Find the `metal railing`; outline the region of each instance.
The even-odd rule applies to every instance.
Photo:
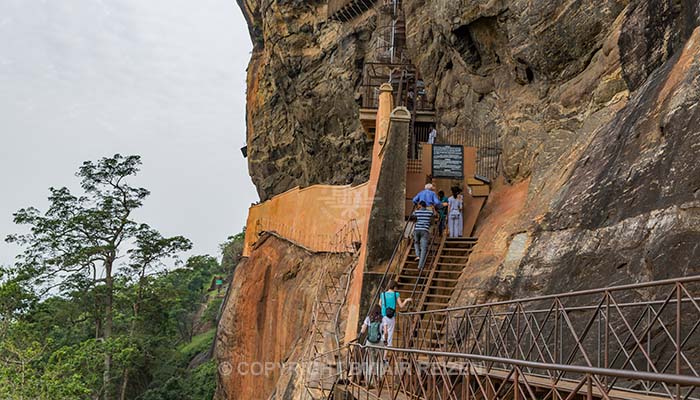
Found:
[[[401,313],[396,327],[401,333],[396,347],[390,350],[389,365],[374,376],[375,387],[393,394],[408,394],[422,398],[460,399],[481,396],[488,399],[508,398],[518,391],[521,397],[560,399],[583,395],[589,398],[626,398],[699,399],[700,339],[700,276],[672,279],[477,305],[430,311]],[[349,354],[349,363],[362,364],[372,357],[371,348],[355,346]],[[348,390],[358,389],[361,385],[358,375],[356,370],[348,379]]]
[[[335,19],[343,22],[347,22],[369,10],[374,6],[377,0],[328,0],[327,17],[329,19]]]
[[[567,400],[583,398],[590,399],[697,399],[689,395],[700,386],[700,377],[631,371],[608,368],[589,367],[535,362],[501,357],[423,350],[390,348],[370,345],[350,344],[348,354],[349,375],[344,381],[345,392],[355,400],[384,399],[448,399],[452,400],[475,399],[500,399]],[[604,382],[618,382],[627,381],[652,382],[658,385],[672,385],[681,388],[681,395],[655,396],[645,396],[627,388],[620,389]],[[564,377],[555,382],[546,377],[555,375]],[[498,365],[503,367],[487,369],[484,365]],[[543,375],[535,375],[528,371],[542,371]]]
[[[396,274],[392,271],[401,266],[396,263],[404,258],[405,252],[410,251],[410,247],[412,239],[413,228],[414,224],[409,220],[406,221],[402,229],[402,234],[396,243],[378,286],[369,304],[365,317],[368,317],[374,305],[379,304],[379,298],[390,278]]]
[[[285,224],[273,219],[267,218],[260,218],[255,221],[254,228],[256,237],[260,237],[265,233],[271,233],[288,240],[311,251],[320,252],[354,252],[361,242],[361,233],[356,220],[352,219],[334,234],[316,234],[310,233],[303,227]]]
[[[326,253],[325,267],[321,274],[321,279],[314,296],[315,300],[312,311],[311,328],[301,361],[304,369],[303,374],[303,385],[305,390],[302,395],[302,399],[325,399],[331,393],[338,377],[344,374],[341,351],[345,348],[340,338],[341,312],[345,304],[354,269],[357,264],[359,232],[359,228],[356,220],[352,219],[337,231],[328,247],[335,250]],[[339,263],[345,261],[336,257],[338,253],[352,254],[353,259],[344,271],[338,273]],[[327,344],[326,337],[330,335],[333,343],[330,350],[324,348]],[[334,358],[335,362],[327,362],[328,358]]]
[[[477,159],[476,174],[493,180],[498,176],[502,152],[502,148],[500,140],[496,131],[462,131],[438,132],[438,134],[436,142],[440,144],[449,144],[460,145],[477,148]]]
[[[394,88],[393,92],[395,96],[394,106],[406,106],[409,110],[424,111],[432,111],[433,107],[426,97],[424,84],[415,66],[409,63],[394,63],[368,62],[364,64],[363,73],[363,79],[361,87],[362,97],[362,108],[378,109],[379,103],[380,86],[385,83],[391,83]]]

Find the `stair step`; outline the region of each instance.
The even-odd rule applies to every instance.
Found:
[[[424,302],[423,305],[426,306],[445,306],[449,303],[445,303],[439,302],[440,303],[433,302]]]
[[[431,285],[429,286],[431,289],[442,290],[454,290],[455,286],[446,286]],[[433,278],[433,281],[443,282],[457,282],[457,280],[455,279],[447,279]],[[413,287],[414,283],[399,283],[399,285],[404,286],[405,286],[405,289],[413,289]],[[418,288],[423,288],[425,287],[424,283],[419,285],[415,285],[417,289]]]
[[[399,285],[408,286],[406,285],[411,285],[411,286],[415,284],[416,279],[418,279],[418,276],[410,276],[402,275],[396,279],[400,279],[404,278],[408,280],[411,280],[411,282],[399,282]],[[434,277],[433,276],[432,281],[443,282],[453,282],[455,283],[459,281],[458,279],[444,278],[440,278]],[[427,277],[423,276],[420,280],[426,281]],[[452,289],[455,287],[453,286],[449,286],[451,287],[446,287],[444,288]],[[422,284],[418,286],[422,286],[424,284]],[[438,272],[435,273],[439,273],[439,270]]]
[[[440,266],[459,266],[463,267],[466,265],[462,263],[448,263],[438,262],[437,265]]]
[[[435,281],[444,282],[459,282],[459,279],[445,278],[435,278],[435,277],[431,280]],[[452,289],[455,287],[449,287]]]
[[[433,297],[440,298],[444,298],[449,299],[453,296],[447,295],[443,295],[433,294],[428,293],[425,297],[428,298]]]

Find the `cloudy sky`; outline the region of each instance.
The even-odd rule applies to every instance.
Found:
[[[245,144],[245,69],[252,49],[243,17],[234,0],[0,0],[0,186],[0,237],[16,231],[11,214],[19,208],[31,205],[45,209],[49,186],[76,186],[75,172],[82,161],[119,153],[142,155],[144,164],[137,182],[153,191],[138,217],[168,235],[183,234],[195,243],[194,254],[217,253],[219,244],[230,235],[241,231],[251,202],[258,200],[239,149]],[[19,249],[2,242],[0,246],[0,264],[10,264]]]

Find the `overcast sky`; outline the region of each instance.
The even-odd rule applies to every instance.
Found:
[[[245,69],[250,56],[251,45],[243,17],[234,0],[0,0],[0,185],[0,237],[17,231],[10,215],[17,209],[31,205],[45,210],[49,186],[76,186],[78,181],[74,174],[82,161],[117,154],[141,154],[144,164],[137,183],[150,189],[152,193],[138,217],[167,235],[183,234],[194,242],[194,254],[218,254],[218,244],[244,227],[248,207],[257,197],[239,149],[245,145]],[[0,243],[0,264],[10,264],[19,249],[4,242]]]

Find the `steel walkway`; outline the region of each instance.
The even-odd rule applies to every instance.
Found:
[[[400,339],[395,349],[351,344],[346,354],[346,375],[334,394],[334,398],[371,399],[546,399],[558,400],[581,399],[700,399],[700,275],[671,279],[462,307],[399,314]]]

